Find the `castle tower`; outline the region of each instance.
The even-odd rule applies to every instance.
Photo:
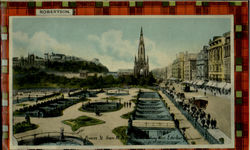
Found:
[[[145,46],[143,36],[143,30],[141,26],[141,28],[140,37],[138,49],[138,55],[137,59],[135,55],[134,70],[134,76],[137,77],[144,76],[144,77],[148,76],[149,70],[149,64],[148,66],[149,61],[148,56],[146,61],[145,52]]]

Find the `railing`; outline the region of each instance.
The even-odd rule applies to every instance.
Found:
[[[207,129],[204,128],[196,121],[194,119],[189,113],[184,110],[183,109],[171,96],[169,96],[165,90],[162,90],[162,91],[174,104],[181,112],[191,123],[199,132],[210,144],[224,144],[222,143],[212,136],[207,130]]]
[[[61,133],[62,132],[44,132],[42,133],[38,133],[27,135],[20,137],[17,138],[16,136],[16,140],[18,141],[21,141],[27,139],[31,139],[31,138],[35,139],[41,137],[39,138],[44,137],[58,137],[56,136],[60,137]],[[74,133],[67,132],[63,132],[64,136],[70,136],[75,137],[81,139],[82,139],[82,137]]]
[[[38,101],[36,102],[40,101],[45,100],[49,98],[56,97],[54,96],[59,96],[62,94],[60,93],[52,93],[52,94],[44,96],[38,97],[29,97],[31,98],[27,97],[26,97],[16,100],[13,101],[13,104],[17,104],[29,101],[35,101],[33,102]]]
[[[136,120],[134,121],[133,122],[133,126],[136,127],[151,127],[166,128],[175,128],[175,124],[174,121],[161,121],[157,120],[153,121],[141,120]]]
[[[175,144],[182,145],[187,145],[187,142],[185,140],[171,139],[170,140],[168,139],[169,140],[163,139],[130,139],[128,143],[131,143],[135,145],[138,145],[138,143],[141,145],[177,145]]]

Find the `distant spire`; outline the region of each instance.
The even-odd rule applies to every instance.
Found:
[[[142,61],[146,62],[145,55],[145,49],[143,35],[143,30],[141,26],[140,38],[138,50],[138,60],[144,60]]]
[[[139,43],[144,45],[143,34],[143,29],[141,25],[140,39],[140,42]]]
[[[148,64],[149,59],[147,55],[147,59],[145,56],[145,48],[143,36],[143,29],[141,25],[141,27],[140,36],[138,50],[138,57],[135,57],[135,61],[134,72],[135,77],[138,77],[142,75],[147,76],[148,74],[149,65]]]

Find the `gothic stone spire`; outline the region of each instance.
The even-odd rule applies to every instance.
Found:
[[[143,36],[143,30],[141,26],[140,39],[138,49],[138,60],[144,61],[145,63],[145,48]]]
[[[143,28],[141,27],[139,43],[138,48],[138,57],[135,57],[134,72],[135,77],[146,76],[148,76],[149,68],[149,64],[148,66],[149,61],[148,56],[146,60],[145,53],[145,46],[143,36]]]
[[[143,36],[143,30],[141,26],[141,30],[140,35]]]

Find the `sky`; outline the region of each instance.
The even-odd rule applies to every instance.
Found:
[[[11,35],[13,42],[13,56],[18,57],[22,56],[27,57],[28,53],[33,53],[39,56],[43,57],[45,52],[61,53],[72,56],[77,56],[87,60],[91,60],[94,58],[98,58],[103,65],[107,66],[110,71],[116,71],[119,69],[132,69],[134,64],[134,59],[137,54],[141,26],[143,29],[144,39],[146,55],[149,55],[149,66],[150,70],[157,68],[165,67],[171,63],[175,58],[177,53],[184,51],[193,52],[199,52],[204,45],[208,45],[209,40],[214,36],[219,36],[226,32],[230,31],[231,25],[231,19],[228,17],[219,17],[221,18],[209,17],[204,18],[198,17],[191,17],[187,18],[179,17],[126,17],[119,16],[115,17],[66,17],[52,17],[48,18],[42,17],[35,17],[13,18],[12,23],[12,31]]]

